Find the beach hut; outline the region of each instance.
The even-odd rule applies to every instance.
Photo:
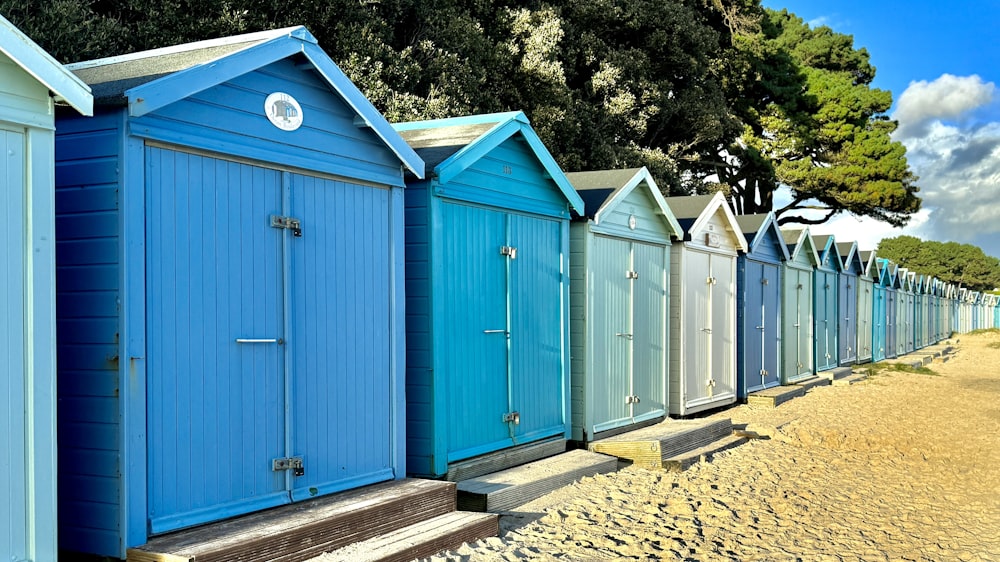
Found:
[[[814,271],[814,339],[815,367],[817,372],[826,371],[838,366],[838,308],[839,274],[843,264],[837,250],[835,238],[831,235],[818,235],[812,237],[820,260]]]
[[[775,217],[772,213],[736,216],[736,220],[748,243],[748,251],[738,256],[737,271],[737,392],[740,399],[746,398],[748,393],[780,385],[781,327],[781,295],[782,265],[789,255]]]
[[[667,415],[668,284],[671,241],[684,236],[649,171],[645,167],[636,169],[567,173],[568,179],[584,201],[585,214],[575,217],[570,227],[570,272],[572,404],[572,440],[586,442],[626,429],[661,419]]]
[[[120,558],[150,536],[405,475],[403,380],[403,171],[423,175],[423,162],[322,50],[307,29],[296,27],[195,43],[70,65],[93,90],[98,107],[92,120],[60,117],[56,144],[58,213],[60,542],[63,549]]]
[[[921,349],[927,345],[927,336],[926,331],[927,327],[928,315],[926,297],[928,276],[921,274],[915,274],[914,279],[914,337],[913,339],[914,349]]]
[[[453,463],[547,439],[558,439],[563,446],[570,435],[569,266],[569,225],[572,211],[582,215],[583,202],[520,111],[398,124],[393,125],[427,163],[428,179],[408,182],[406,196],[407,356],[407,464],[412,475],[439,477],[446,474]]]
[[[877,267],[875,263],[875,253],[871,251],[858,251],[857,253],[862,268],[858,275],[857,302],[857,363],[863,363],[872,361],[873,347],[875,286]]]
[[[898,307],[899,303],[898,296],[899,291],[898,266],[885,258],[882,262],[887,272],[885,289],[886,309],[885,307],[886,319],[885,358],[896,358],[899,354],[898,342],[899,338],[898,325]]]
[[[901,297],[901,319],[903,323],[903,330],[904,336],[901,349],[901,354],[909,353],[915,351],[915,313],[916,273],[910,270],[906,270],[905,275],[902,275],[902,289],[900,293]]]
[[[814,271],[819,262],[819,257],[813,240],[807,228],[800,230],[786,230],[781,233],[789,253],[789,258],[784,265],[782,283],[782,356],[781,372],[782,384],[790,384],[809,377],[815,374],[813,322],[814,308]]]
[[[738,251],[747,251],[747,243],[723,195],[717,194],[666,198],[667,203],[685,233],[683,243],[675,244],[671,249],[669,379],[669,413],[680,416],[736,402],[736,263]]]
[[[888,354],[889,298],[888,288],[891,283],[889,261],[880,258],[874,257],[875,262],[872,266],[874,295],[873,302],[872,326],[873,332],[872,343],[873,363],[886,359]]]
[[[0,507],[0,559],[20,561],[48,561],[57,559],[56,408],[55,226],[53,133],[55,106],[65,106],[84,115],[92,115],[92,99],[90,89],[6,19],[0,15],[0,214],[0,260],[5,272],[0,279],[0,350],[3,366],[0,370],[0,395],[4,405],[0,414],[0,481],[4,490]]]
[[[856,242],[840,242],[836,244],[837,253],[841,261],[841,268],[838,278],[838,365],[851,365],[859,361],[859,334],[861,329],[867,328],[868,324],[859,322],[859,314],[860,304],[870,309],[870,304],[860,302],[865,298],[860,291],[865,290],[870,299],[870,288],[862,286],[861,278],[865,271],[865,265],[859,254]]]

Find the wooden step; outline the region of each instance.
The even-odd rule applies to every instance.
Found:
[[[789,385],[770,388],[748,394],[746,404],[757,407],[774,408],[783,403],[806,394],[806,388],[798,385]]]
[[[693,420],[668,420],[656,425],[590,443],[589,450],[613,456],[631,461],[634,465],[646,468],[662,468],[667,459],[705,446],[722,438],[733,435],[732,424],[730,419],[697,419]]]
[[[749,440],[745,437],[736,435],[730,435],[703,447],[669,458],[663,462],[663,468],[672,472],[680,472],[699,462],[706,462],[710,461],[713,455],[719,452],[733,448],[743,444]]]
[[[801,387],[808,391],[820,386],[828,386],[831,382],[829,378],[814,376],[809,378],[795,382],[795,386]]]
[[[831,382],[850,375],[852,371],[851,367],[847,366],[836,367],[817,373],[817,376],[829,379]]]
[[[455,482],[461,481],[496,472],[563,453],[567,448],[567,440],[561,437],[531,443],[449,464],[446,480]]]
[[[583,477],[618,470],[617,458],[581,450],[573,450],[553,457],[467,480],[458,483],[458,507],[463,510],[496,512],[507,511],[536,499],[556,489],[570,484]]]
[[[499,516],[491,513],[477,513],[457,511],[446,514],[327,553],[315,559],[315,562],[408,562],[415,559],[431,556],[440,552],[459,548],[463,544],[499,535]]]
[[[169,534],[154,538],[144,545],[127,551],[127,562],[254,562],[259,561],[296,562],[456,510],[456,487],[455,483],[425,480],[407,479],[378,484],[260,512]]]
[[[849,386],[860,383],[866,382],[868,378],[867,373],[863,372],[853,372],[849,376],[832,381],[832,386]]]

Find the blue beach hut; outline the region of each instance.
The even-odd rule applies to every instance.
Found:
[[[874,283],[873,287],[874,291],[872,322],[872,362],[878,362],[887,358],[888,348],[888,321],[889,300],[888,288],[891,282],[888,260],[878,258],[873,254],[874,264],[870,266]]]
[[[0,15],[0,218],[0,259],[4,273],[0,278],[0,398],[0,487],[0,560],[41,561],[57,560],[56,409],[55,223],[53,134],[55,106],[66,106],[83,115],[93,114],[90,89],[6,19]]]
[[[870,289],[861,279],[865,271],[865,265],[862,261],[858,251],[856,242],[840,242],[835,246],[842,264],[838,277],[838,364],[842,366],[858,363],[860,346],[859,333],[868,327],[867,321],[859,321],[861,310],[870,311]]]
[[[734,403],[737,391],[736,360],[736,266],[738,251],[747,251],[747,243],[722,193],[711,195],[666,198],[667,203],[685,232],[683,243],[674,245],[671,249],[669,394],[670,414],[681,416]]]
[[[913,340],[915,349],[920,349],[924,347],[928,344],[927,330],[928,322],[927,291],[927,284],[929,277],[923,274],[915,274],[914,279],[914,336]]]
[[[901,268],[900,279],[901,277],[901,289],[899,293],[900,303],[900,319],[903,337],[901,341],[900,354],[911,353],[915,348],[915,291],[916,285],[915,276],[915,272]]]
[[[189,44],[76,64],[69,67],[93,89],[98,107],[94,119],[60,118],[56,144],[59,311],[59,371],[60,543],[64,549],[120,558],[150,536],[405,475],[403,380],[403,171],[422,176],[424,164],[301,26]]]
[[[406,196],[407,389],[407,460],[410,474],[435,477],[446,475],[451,464],[471,458],[496,453],[543,440],[566,440],[570,437],[569,266],[569,224],[572,212],[583,214],[583,202],[520,111],[398,124],[393,126],[427,163],[428,178],[408,181]]]
[[[748,242],[748,251],[739,255],[737,265],[737,384],[738,398],[744,399],[749,393],[779,385],[781,381],[780,374],[781,344],[781,296],[782,264],[790,257],[773,212],[772,213],[736,216],[736,221]]]
[[[838,306],[839,276],[843,263],[837,250],[835,238],[831,235],[817,235],[812,237],[820,260],[814,271],[814,338],[815,368],[817,372],[827,371],[838,366]]]
[[[815,375],[813,323],[814,271],[819,262],[819,256],[808,228],[800,230],[782,230],[783,239],[788,249],[789,257],[784,266],[782,284],[782,357],[781,372],[782,384],[790,384]]]
[[[898,266],[887,259],[880,260],[886,270],[885,287],[886,311],[886,319],[885,358],[896,358],[899,354],[899,342],[900,338],[898,317],[899,301],[899,287]]]
[[[585,203],[585,215],[575,217],[570,227],[570,273],[572,400],[572,440],[585,442],[662,419],[667,413],[667,369],[670,251],[672,239],[683,238],[682,231],[647,168],[569,173],[568,178]]]

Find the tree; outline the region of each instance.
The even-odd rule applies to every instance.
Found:
[[[1000,259],[988,256],[977,246],[952,242],[923,241],[912,236],[900,236],[892,238],[883,239],[876,250],[876,256],[889,259],[903,267],[922,274],[931,275],[946,282],[953,283],[977,291],[986,291],[1000,287]]]
[[[766,10],[760,21],[759,31],[735,33],[728,89],[733,111],[743,121],[743,133],[736,142],[720,147],[715,156],[693,165],[694,176],[700,180],[713,175],[730,190],[737,213],[765,212],[773,208],[773,195],[779,184],[792,188],[793,201],[775,211],[781,223],[819,224],[844,211],[876,218],[899,227],[921,206],[915,179],[907,164],[903,145],[889,138],[897,125],[883,115],[892,104],[891,93],[869,88],[875,73],[865,49],[854,49],[852,37],[834,32],[826,26],[812,28],[791,13]],[[819,211],[819,217],[802,216],[805,210]]]

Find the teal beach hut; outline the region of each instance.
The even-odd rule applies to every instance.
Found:
[[[585,203],[585,214],[574,218],[570,228],[570,287],[572,363],[572,440],[585,442],[662,419],[667,415],[667,371],[670,253],[672,240],[684,237],[682,231],[647,168],[569,173],[568,178]]]
[[[812,237],[819,257],[819,262],[814,271],[814,338],[815,368],[817,372],[827,371],[838,366],[838,318],[839,312],[838,305],[839,277],[843,264],[836,246],[835,238],[831,235],[817,235]]]
[[[453,463],[546,440],[566,441],[570,435],[569,265],[570,213],[584,214],[582,200],[520,111],[398,124],[394,127],[427,164],[427,179],[411,178],[406,189],[407,429],[407,466],[411,475],[445,476]]]
[[[0,395],[0,487],[0,560],[43,562],[57,560],[56,341],[54,154],[53,147],[56,105],[86,116],[93,114],[91,90],[6,19],[0,16],[0,217],[0,259],[4,273],[0,277]]]
[[[786,230],[781,233],[789,252],[789,258],[784,265],[782,285],[782,384],[790,384],[815,375],[814,348],[814,323],[813,319],[814,303],[814,271],[819,262],[819,257],[813,240],[808,228],[800,230]]]
[[[859,322],[861,310],[870,311],[870,303],[861,301],[870,297],[870,288],[862,284],[861,278],[864,273],[865,268],[858,251],[856,242],[838,242],[836,248],[842,264],[838,279],[838,346],[838,364],[842,366],[852,365],[858,362],[859,333],[868,327],[868,321]],[[865,290],[865,296],[862,296],[861,290]]]

